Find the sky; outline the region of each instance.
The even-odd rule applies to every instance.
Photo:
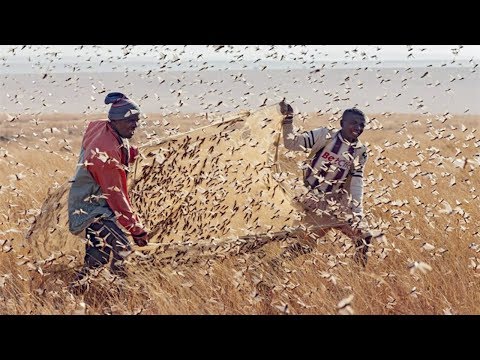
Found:
[[[115,58],[124,58],[129,60],[168,57],[177,58],[181,61],[188,59],[197,59],[205,61],[214,61],[229,60],[241,54],[244,61],[254,61],[260,57],[266,57],[273,60],[282,58],[291,59],[300,56],[307,56],[318,61],[337,61],[360,60],[364,57],[370,60],[395,61],[402,60],[448,60],[455,59],[459,60],[480,59],[480,45],[341,45],[296,45],[292,46],[282,45],[232,45],[154,45],[150,46],[142,45],[135,46],[113,45],[36,45],[28,46],[22,49],[23,45],[0,45],[0,57],[6,59],[18,59],[25,57],[56,53],[57,58],[77,57],[79,61],[81,58],[111,56]]]
[[[54,110],[79,113],[103,108],[102,94],[109,89],[127,91],[138,100],[146,111],[186,111],[195,112],[212,109],[230,111],[241,105],[247,108],[255,108],[259,101],[287,97],[303,111],[317,111],[333,105],[340,107],[358,104],[373,112],[422,112],[443,113],[447,111],[458,113],[480,113],[479,92],[480,72],[476,72],[480,61],[480,45],[317,45],[313,46],[261,45],[154,45],[150,46],[40,45],[24,46],[0,45],[0,76],[4,91],[0,93],[0,109],[20,112]]]

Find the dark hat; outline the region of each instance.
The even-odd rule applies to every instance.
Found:
[[[123,94],[118,92],[112,92],[107,95],[105,99],[105,104],[112,104],[108,114],[108,118],[112,121],[127,119],[134,115],[138,117],[140,114],[140,109],[138,105],[133,101]]]

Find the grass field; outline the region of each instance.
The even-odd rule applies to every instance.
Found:
[[[13,118],[3,113],[0,118],[0,250],[0,314],[340,314],[480,314],[480,244],[480,233],[476,221],[480,216],[478,168],[480,164],[480,140],[476,132],[480,119],[475,115],[451,116],[388,114],[369,114],[371,121],[361,139],[369,145],[370,154],[366,169],[364,206],[370,220],[384,230],[386,238],[373,243],[367,267],[363,269],[351,260],[351,243],[332,230],[311,253],[300,257],[274,270],[264,258],[279,251],[280,243],[267,244],[259,253],[233,255],[220,259],[204,259],[197,264],[157,267],[141,263],[129,267],[130,275],[126,280],[116,281],[106,273],[99,276],[84,295],[72,295],[66,287],[83,260],[83,244],[78,237],[78,243],[49,258],[42,258],[36,248],[24,236],[51,190],[73,177],[85,123],[101,115],[59,114]],[[167,117],[152,114],[131,143],[142,144],[155,136],[162,137],[208,124],[205,116],[181,114]],[[329,116],[308,115],[303,121],[297,118],[296,123],[308,128],[327,123]]]

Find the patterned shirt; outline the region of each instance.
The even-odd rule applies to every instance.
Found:
[[[292,123],[287,121],[283,126],[283,134],[285,147],[290,150],[303,151],[307,149],[314,149],[316,152],[306,168],[305,179],[307,185],[324,193],[329,193],[336,192],[343,188],[345,183],[350,176],[351,178],[350,186],[347,190],[352,195],[353,211],[359,213],[363,212],[362,206],[363,194],[363,174],[365,165],[368,157],[366,147],[358,140],[352,143],[343,138],[340,130],[332,132],[328,129],[323,127],[315,129],[299,134],[294,133]]]

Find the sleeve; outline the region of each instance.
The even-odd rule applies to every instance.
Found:
[[[104,196],[106,196],[106,200],[109,206],[115,214],[120,224],[133,235],[141,234],[145,231],[142,224],[132,209],[127,191],[127,181],[126,174],[120,161],[120,154],[116,154],[113,150],[109,153],[105,152],[101,152],[97,150],[92,152],[86,156],[89,164],[87,168],[94,179],[99,185]]]
[[[283,128],[283,133],[284,145],[288,150],[303,151],[307,149],[311,149],[317,141],[322,141],[326,142],[326,136],[328,132],[328,128],[320,128],[304,132],[299,134],[294,132],[293,127],[293,122],[291,121],[284,120],[282,130]]]
[[[351,175],[350,191],[352,198],[352,212],[362,217],[363,217],[363,189],[364,185],[363,178],[365,165],[367,161],[368,157],[366,148],[363,148],[360,156],[354,159],[353,170],[352,168]]]

